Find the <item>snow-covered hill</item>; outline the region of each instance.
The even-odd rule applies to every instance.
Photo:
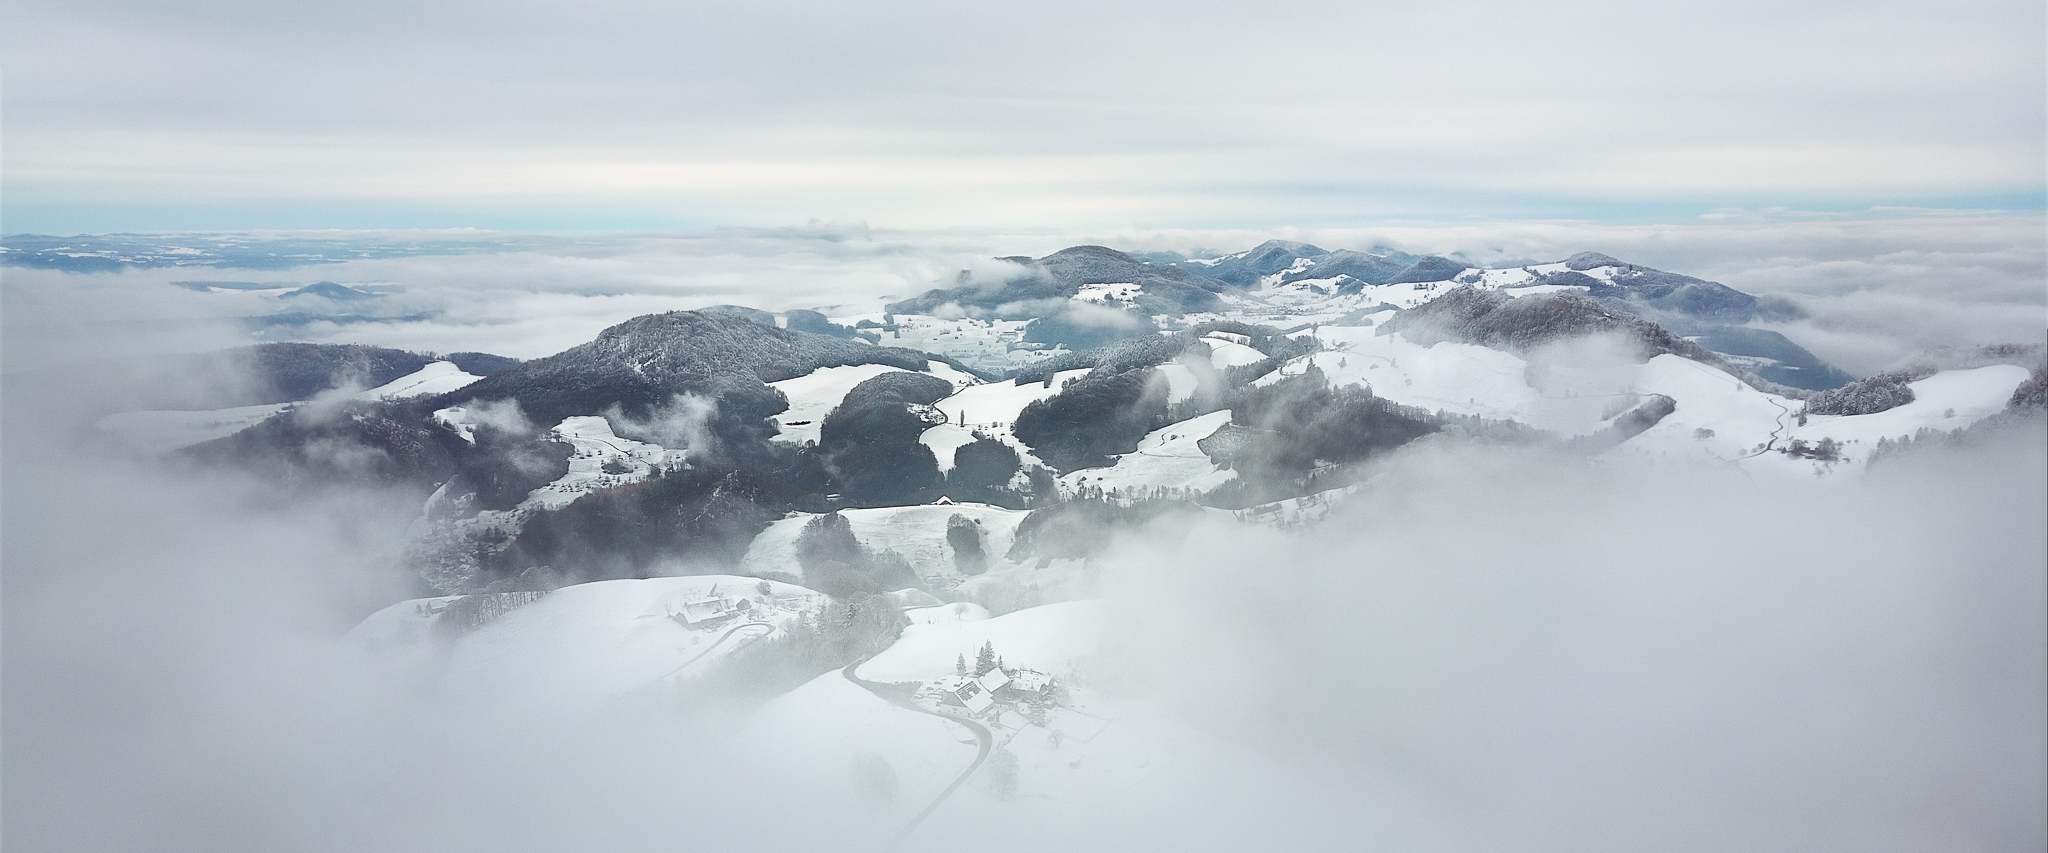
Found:
[[[369,479],[430,494],[406,548],[407,559],[436,589],[464,593],[541,567],[574,581],[706,570],[798,579],[840,594],[913,585],[1007,610],[1087,593],[1097,541],[1010,551],[1036,515],[1077,497],[1131,512],[1097,521],[1139,524],[1163,501],[1252,521],[1303,521],[1338,502],[1386,456],[1415,441],[1508,441],[1620,467],[1687,465],[1744,470],[1766,485],[1853,480],[1882,442],[1967,428],[2002,411],[2039,369],[2039,347],[1997,347],[1922,363],[1839,390],[1809,413],[1805,391],[1770,378],[1816,379],[1826,367],[1774,332],[1747,324],[1776,307],[1723,285],[1584,252],[1556,262],[1485,268],[1450,257],[1350,251],[1275,241],[1246,253],[1174,263],[1083,246],[969,275],[873,315],[772,314],[734,305],[637,317],[559,355],[511,365],[359,349],[261,351],[321,381],[348,364],[377,364],[390,380],[285,418],[272,409],[116,415],[99,428],[157,448],[210,439],[187,453],[197,459],[244,465],[284,484]],[[799,560],[803,532],[822,518],[837,526],[830,547]]]

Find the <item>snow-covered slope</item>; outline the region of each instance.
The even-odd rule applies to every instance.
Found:
[[[482,378],[464,371],[452,362],[435,361],[415,372],[391,381],[381,386],[363,391],[356,395],[359,400],[388,400],[440,394],[460,389]]]
[[[1002,382],[969,386],[938,402],[935,406],[953,422],[977,426],[1005,429],[1012,425],[1023,408],[1031,403],[1057,394],[1064,384],[1087,374],[1087,369],[1056,372],[1049,382]]]
[[[974,440],[972,432],[977,431],[1014,448],[1026,464],[1042,465],[1030,448],[1015,437],[1012,430],[1017,417],[1030,403],[1057,395],[1065,383],[1086,375],[1087,369],[1059,371],[1049,381],[1020,383],[1012,381],[967,385],[950,396],[937,402],[934,407],[948,419],[948,424],[934,426],[920,437],[920,442],[932,449],[942,471],[952,468],[954,450]]]
[[[782,430],[774,440],[790,444],[817,443],[824,418],[843,401],[848,392],[865,380],[901,369],[885,365],[859,365],[821,368],[805,376],[768,383],[784,393],[790,408],[775,418]],[[957,389],[980,383],[979,379],[948,364],[934,360],[929,363],[928,373],[950,383]]]
[[[1200,448],[1198,442],[1210,436],[1231,419],[1231,410],[1222,410],[1170,425],[1149,433],[1132,453],[1120,455],[1112,466],[1077,471],[1060,478],[1061,491],[1071,493],[1084,487],[1137,496],[1156,490],[1207,492],[1236,477],[1236,472],[1218,468]]]
[[[1910,384],[1917,398],[1911,403],[1878,413],[1848,416],[1812,415],[1803,427],[1787,417],[1785,429],[1772,445],[1772,451],[1792,450],[1795,441],[1813,448],[1829,441],[1839,446],[1838,459],[1816,458],[1818,451],[1803,455],[1780,452],[1761,453],[1744,460],[1745,469],[1803,482],[1850,479],[1863,468],[1879,439],[1908,439],[1924,429],[1946,432],[1966,428],[2004,409],[2015,390],[2030,372],[2014,365],[1993,365],[1974,369],[1943,371]],[[1661,424],[1621,448],[1641,454],[1683,443]]]
[[[779,390],[788,398],[790,408],[775,418],[782,430],[774,440],[795,444],[818,441],[822,421],[844,398],[847,392],[863,381],[886,373],[897,372],[900,368],[878,364],[821,368],[805,376],[768,383]]]
[[[768,762],[790,796],[817,803],[860,804],[831,815],[850,840],[899,838],[903,850],[952,850],[971,838],[975,849],[1014,851],[1057,849],[1307,849],[1289,828],[1242,820],[1244,804],[1258,802],[1261,813],[1278,819],[1295,807],[1305,816],[1338,807],[1337,801],[1310,781],[1188,726],[1160,707],[1099,691],[1100,652],[1121,615],[1103,602],[1081,601],[1035,607],[991,619],[969,604],[916,612],[899,642],[855,670],[861,679],[909,686],[951,676],[961,657],[971,666],[982,643],[990,643],[1008,668],[1042,671],[1058,681],[1061,696],[1037,721],[1010,710],[983,722],[991,751],[988,761],[976,763],[980,745],[971,727],[885,701],[838,672],[828,673],[770,703],[752,719],[742,737],[748,753]]]
[[[569,469],[561,478],[535,490],[521,506],[536,509],[557,509],[592,491],[645,479],[657,466],[682,461],[684,451],[669,451],[660,446],[618,437],[604,416],[570,417],[549,431],[551,438],[571,444],[574,450],[568,461]]]
[[[587,583],[561,588],[465,633],[439,625],[456,596],[400,602],[371,615],[349,633],[347,641],[395,672],[430,678],[442,689],[490,701],[531,703],[539,707],[595,708],[611,698],[669,679],[697,677],[735,649],[775,633],[789,620],[821,610],[827,600],[806,588],[747,577],[714,575]],[[723,601],[730,614],[710,624],[689,625],[677,618],[694,602],[701,611],[707,599]]]

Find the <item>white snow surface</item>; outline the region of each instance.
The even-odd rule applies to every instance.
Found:
[[[915,611],[900,641],[857,669],[867,681],[925,682],[951,675],[961,656],[971,665],[982,642],[990,643],[1006,665],[1048,672],[1061,683],[1064,697],[1041,727],[1008,710],[992,726],[996,746],[1016,761],[1015,791],[1007,796],[992,794],[985,766],[907,838],[904,850],[952,850],[971,837],[973,849],[1016,851],[1056,849],[1179,850],[1210,849],[1309,849],[1289,840],[1285,826],[1245,825],[1240,806],[1251,801],[1294,804],[1265,814],[1286,822],[1285,808],[1299,809],[1303,818],[1341,807],[1339,798],[1251,753],[1181,724],[1158,708],[1091,689],[1093,666],[1121,615],[1102,601],[1076,601],[1035,607],[992,618],[970,605]],[[966,729],[945,719],[888,704],[833,671],[771,702],[749,724],[742,738],[748,752],[770,763],[792,801],[834,803],[861,802],[859,774],[847,772],[862,761],[885,763],[897,781],[896,797],[832,814],[835,824],[878,839],[892,836],[971,765],[978,750]],[[1350,803],[1379,826],[1402,819],[1380,807]]]
[[[456,432],[462,439],[471,444],[475,444],[476,423],[468,419],[468,413],[465,407],[456,406],[437,410],[430,415],[435,422]]]
[[[609,422],[602,416],[578,416],[567,418],[550,431],[550,435],[573,446],[567,473],[553,482],[536,489],[520,505],[520,509],[557,510],[591,491],[643,480],[658,466],[682,460],[684,451],[668,451],[659,445],[640,442],[616,436]],[[608,464],[627,469],[619,473],[608,473],[602,469]]]
[[[1006,666],[1031,668],[1065,678],[1071,677],[1081,663],[1100,652],[1107,606],[1101,601],[1087,600],[1044,605],[988,619],[985,610],[969,605],[953,610],[953,605],[942,605],[905,628],[899,641],[861,667],[859,674],[870,681],[923,681],[954,674],[957,657],[963,654],[971,665],[982,643],[992,643]]]
[[[892,768],[899,795],[867,814],[840,815],[870,835],[883,838],[905,823],[971,765],[978,749],[965,730],[947,719],[890,705],[834,671],[768,703],[741,734],[750,751],[777,766],[777,776],[793,780],[793,795],[825,802],[854,801],[856,779],[845,771],[862,755],[878,756]],[[963,654],[971,664],[982,642],[992,642],[1007,665],[1029,667],[1070,678],[1074,663],[1093,655],[1101,644],[1104,608],[1097,602],[1071,602],[1044,606],[991,619],[973,605],[950,605],[920,611],[899,641],[857,669],[860,677],[874,682],[923,681],[953,674],[957,658]],[[1055,722],[1075,733],[1065,742],[1060,769],[1089,780],[1107,770],[1111,749],[1087,750],[1111,725],[1106,719],[1077,712],[1060,714]],[[928,828],[919,830],[917,849],[932,849],[932,840],[959,836],[958,823],[988,822],[983,793],[967,788],[954,794]],[[1027,725],[1012,712],[1008,721],[995,727],[999,743],[1028,762],[1030,770],[1051,775],[1045,729]],[[1073,786],[1068,778],[1039,782],[1086,803],[1096,785]],[[1117,761],[1116,780],[1126,785],[1144,777],[1143,762]],[[1098,755],[1084,772],[1064,765],[1084,754]],[[1017,799],[997,810],[1023,819]]]
[[[773,440],[793,444],[818,441],[823,419],[843,401],[847,393],[862,381],[891,372],[915,372],[885,365],[858,365],[820,368],[805,376],[768,383],[784,393],[789,402],[789,408],[775,418],[782,430]],[[933,359],[927,363],[927,373],[950,383],[957,389],[980,381],[977,377]]]
[[[895,328],[879,330],[881,345],[903,347],[946,355],[977,369],[998,373],[1033,363],[1059,351],[1022,343],[1023,329],[1029,321],[979,320],[959,315],[944,317],[924,315],[895,315]],[[887,319],[880,313],[831,317],[833,322],[848,325],[867,320],[879,323]],[[938,364],[928,368],[938,375]]]
[[[417,371],[377,387],[360,392],[355,396],[359,399],[372,401],[399,399],[445,393],[459,389],[483,378],[466,372],[451,362],[435,361]]]
[[[1790,428],[1786,437],[1815,441],[1824,438],[1873,444],[1880,438],[1908,438],[1924,427],[1945,431],[1964,428],[2003,409],[2020,383],[2024,382],[2030,374],[2026,368],[2002,364],[1964,370],[1944,371],[1910,384],[1916,398],[1910,403],[1883,412],[1856,416],[1811,415],[1807,426]]]
[[[1086,368],[1057,372],[1049,383],[1008,381],[970,386],[937,403],[936,407],[954,423],[964,422],[969,425],[1006,429],[1012,425],[1023,408],[1033,402],[1056,395],[1065,383],[1086,375],[1090,371]]]
[[[1323,327],[1315,333],[1331,349],[1291,361],[1257,383],[1265,386],[1315,365],[1335,384],[1366,384],[1379,396],[1406,405],[1520,422],[1567,437],[1589,435],[1607,427],[1629,396],[1663,395],[1672,398],[1678,408],[1653,427],[1605,454],[1606,459],[1637,464],[1731,464],[1774,477],[1858,470],[1878,438],[1910,436],[1923,427],[1947,431],[1964,427],[2000,410],[2029,371],[2011,364],[1944,372],[1912,384],[1916,402],[1884,412],[1858,416],[1811,416],[1805,428],[1794,423],[1804,403],[1757,390],[1717,368],[1665,353],[1639,365],[1627,359],[1590,358],[1532,365],[1521,357],[1489,348],[1446,342],[1423,348],[1396,334],[1376,335],[1371,327]],[[1838,463],[1820,463],[1780,453],[1794,438],[1813,443],[1828,437],[1844,445],[1845,458]]]
[[[1190,368],[1183,364],[1175,362],[1161,365],[1157,369],[1158,373],[1168,384],[1167,403],[1171,405],[1193,397],[1199,389],[1200,380]]]
[[[1069,493],[1082,486],[1113,490],[1128,495],[1155,488],[1209,491],[1235,478],[1235,471],[1218,468],[1200,448],[1197,442],[1208,437],[1231,420],[1231,410],[1221,410],[1169,425],[1146,435],[1132,453],[1119,455],[1112,466],[1077,470],[1059,479],[1062,491]]]
[[[932,450],[939,472],[944,475],[954,466],[956,449],[977,440],[972,430],[949,423],[932,426],[919,436],[919,442]]]
[[[532,703],[539,707],[594,709],[613,697],[649,686],[667,678],[692,678],[712,668],[724,655],[774,633],[801,613],[821,611],[826,597],[802,587],[738,576],[709,575],[596,582],[563,587],[460,636],[438,636],[434,625],[453,596],[401,602],[374,613],[348,633],[346,641],[394,671],[432,677],[438,688],[489,701]],[[711,628],[688,628],[670,616],[682,610],[684,602],[713,596],[748,599],[747,614]]]
[[[1211,361],[1214,367],[1221,370],[1232,366],[1254,364],[1266,358],[1264,354],[1249,346],[1226,339],[1222,339],[1212,336],[1205,340],[1211,348]]]
[[[858,365],[820,368],[805,376],[768,383],[788,397],[789,408],[775,418],[782,430],[773,440],[795,444],[818,441],[823,419],[842,402],[846,394],[862,381],[887,373],[900,372],[901,368],[884,365]]]
[[[1065,383],[1086,375],[1088,368],[1057,372],[1049,384],[1042,382],[1026,382],[1020,385],[1013,381],[969,385],[934,405],[954,427],[935,427],[921,436],[920,441],[933,449],[942,470],[951,470],[954,449],[972,440],[971,434],[963,438],[960,433],[977,431],[1009,446],[1018,453],[1022,465],[1045,465],[1013,432],[1014,422],[1023,409],[1032,402],[1057,395]]]
[[[1134,305],[1136,300],[1142,293],[1142,286],[1137,283],[1097,283],[1081,285],[1077,293],[1072,297],[1071,301],[1100,304],[1113,303],[1126,306]]]
[[[2003,409],[2018,385],[2030,375],[2027,369],[2011,365],[1993,365],[1973,369],[1942,372],[1910,384],[1915,394],[1914,402],[1882,412],[1850,416],[1810,415],[1806,426],[1798,426],[1790,415],[1773,449],[1782,450],[1796,439],[1812,444],[1828,438],[1841,444],[1842,460],[1835,462],[1822,462],[1770,451],[1744,459],[1744,470],[1785,483],[1846,482],[1861,473],[1877,440],[1909,438],[1924,428],[1944,432],[1965,428]],[[1650,439],[1635,449],[1641,454],[1654,446],[1677,444],[1680,438],[1662,430],[1663,423],[1629,443]]]

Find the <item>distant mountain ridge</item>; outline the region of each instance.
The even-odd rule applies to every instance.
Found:
[[[737,571],[772,525],[847,508],[975,505],[974,513],[1059,512],[1060,501],[1142,498],[1247,513],[1349,486],[1377,456],[1421,440],[1477,440],[1540,445],[1562,453],[1700,457],[1721,465],[1841,465],[1853,441],[1900,437],[1825,418],[1906,418],[1917,425],[2040,406],[2039,348],[1997,348],[1947,355],[1800,404],[1799,393],[1756,373],[1761,363],[1812,369],[1796,347],[1770,331],[1725,325],[1687,337],[1615,302],[1715,314],[1745,305],[1708,281],[1672,276],[1632,290],[1646,272],[1599,254],[1499,271],[1459,266],[1454,258],[1416,257],[1385,282],[1344,295],[1326,278],[1284,279],[1311,270],[1297,245],[1271,246],[1250,289],[1205,278],[1220,311],[1148,314],[1140,298],[1160,281],[1194,288],[1195,274],[1094,246],[1027,260],[1025,277],[928,293],[942,307],[980,299],[1031,319],[982,320],[897,314],[896,331],[927,322],[1018,331],[1057,317],[1119,311],[1162,327],[1089,350],[1051,350],[996,382],[937,364],[944,356],[839,335],[890,328],[875,316],[830,317],[729,306],[637,316],[553,356],[510,364],[459,354],[486,377],[437,396],[345,400],[278,414],[252,427],[179,453],[185,461],[243,467],[287,489],[367,483],[404,486],[426,501],[407,559],[440,590],[465,591],[542,570],[570,582],[694,570]],[[934,566],[857,543],[788,571],[848,593],[927,584]],[[373,349],[281,344],[263,351],[292,364],[408,366],[425,356]],[[1621,350],[1547,352],[1592,334],[1626,342]],[[1070,291],[1070,296],[1022,310],[1005,297]],[[293,380],[302,389],[333,378],[333,366]],[[1292,330],[1242,317],[1312,320]],[[932,528],[971,537],[973,519]],[[660,421],[693,418],[690,430],[661,432]],[[1321,254],[1354,267],[1379,256]],[[1755,354],[1730,358],[1702,342]],[[777,419],[801,397],[801,418]]]
[[[1176,315],[1222,307],[1216,295],[1229,289],[1222,282],[1173,266],[1150,264],[1119,251],[1099,246],[1077,246],[1037,259],[1003,258],[1023,268],[1017,277],[989,282],[963,272],[953,287],[930,290],[914,298],[888,304],[888,312],[929,314],[951,305],[973,316],[1001,319],[1038,319],[1047,313],[1048,304],[1075,298],[1086,284],[1137,284],[1143,292],[1135,298],[1135,306],[1153,314]]]
[[[1486,269],[1453,256],[1336,250],[1278,240],[1208,261],[1082,245],[1036,258],[1008,258],[1009,272],[972,274],[867,315],[723,305],[633,317],[553,356],[521,362],[476,353],[447,356],[480,380],[415,396],[330,397],[178,453],[185,461],[241,466],[286,489],[372,482],[414,490],[427,504],[409,558],[439,589],[469,590],[545,568],[568,582],[674,571],[678,559],[707,570],[735,571],[770,525],[847,508],[924,507],[973,502],[976,514],[1037,511],[1064,500],[1168,500],[1245,513],[1346,487],[1379,455],[1420,440],[1476,440],[1536,444],[1569,454],[1700,458],[1740,466],[1838,465],[1898,423],[1944,425],[2041,398],[2037,350],[1959,354],[1801,402],[1814,387],[1848,379],[1778,333],[1745,324],[1774,310],[1765,300],[1704,279],[1652,270],[1591,251],[1548,263]],[[417,367],[428,354],[298,343],[260,349],[275,364],[255,370],[282,388],[254,396],[303,399],[350,376],[357,385]],[[835,590],[870,590],[925,583],[933,566],[862,546],[800,567]],[[1598,335],[1623,347],[1553,348]],[[940,526],[967,537],[977,516]],[[959,368],[969,352],[983,359],[979,373]],[[1831,420],[1882,417],[1837,428]]]
[[[1302,241],[1270,240],[1247,251],[1201,260],[1165,253],[1134,255],[1099,246],[1077,246],[1040,258],[1002,258],[1021,267],[1018,275],[993,279],[963,272],[951,286],[887,305],[891,315],[957,316],[988,321],[1029,321],[1020,343],[1088,349],[1171,330],[1182,324],[1229,318],[1302,329],[1323,322],[1350,323],[1386,308],[1404,310],[1420,304],[1413,292],[1433,294],[1459,284],[1516,292],[1573,291],[1613,311],[1639,317],[1697,344],[1767,381],[1793,389],[1818,392],[1854,379],[1778,333],[1747,325],[1757,320],[1795,318],[1799,311],[1785,300],[1765,300],[1719,283],[1633,264],[1600,252],[1579,252],[1557,262],[1491,269],[1472,265],[1458,256],[1416,255],[1391,249],[1331,250]],[[1281,322],[1288,314],[1303,318],[1292,323]]]

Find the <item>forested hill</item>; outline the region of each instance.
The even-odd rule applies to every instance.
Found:
[[[480,401],[515,400],[528,418],[546,426],[569,416],[600,413],[615,405],[627,415],[642,417],[678,394],[700,395],[718,403],[720,424],[738,430],[784,411],[788,403],[782,394],[764,383],[806,375],[822,367],[880,364],[911,371],[924,371],[933,357],[921,352],[777,328],[728,313],[678,311],[635,318],[602,331],[594,340],[552,356],[525,362],[434,400],[434,406],[448,406]]]

